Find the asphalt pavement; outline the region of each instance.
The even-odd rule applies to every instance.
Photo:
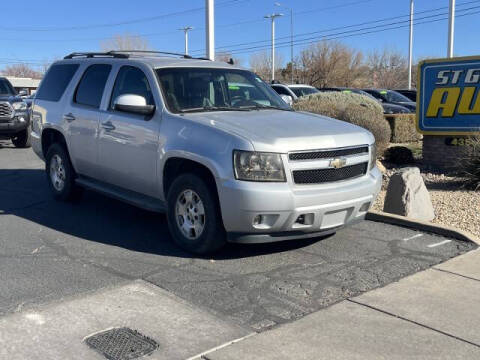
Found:
[[[343,300],[386,285],[475,248],[474,244],[445,238],[400,227],[367,221],[339,231],[335,235],[324,238],[259,245],[230,245],[211,258],[196,258],[178,249],[171,241],[164,216],[145,211],[89,191],[76,203],[55,202],[49,194],[43,164],[30,149],[15,149],[8,141],[0,141],[0,316],[9,315],[55,301],[91,294],[105,288],[124,285],[139,279],[161,288],[195,306],[230,323],[252,331],[261,331],[298,319]]]

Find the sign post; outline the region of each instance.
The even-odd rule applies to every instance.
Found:
[[[457,58],[426,60],[419,64],[417,87],[418,91],[417,102],[417,130],[424,135],[423,146],[423,157],[425,162],[437,168],[446,169],[453,169],[457,167],[461,159],[470,149],[470,136],[480,134],[480,57],[463,57]]]

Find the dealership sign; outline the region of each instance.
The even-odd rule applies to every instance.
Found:
[[[417,104],[417,125],[419,132],[426,134],[449,135],[467,135],[480,131],[480,57],[465,57],[448,59],[428,60],[420,62],[417,87],[418,91]]]

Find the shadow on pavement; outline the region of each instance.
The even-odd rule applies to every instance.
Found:
[[[65,234],[78,238],[124,248],[135,251],[167,256],[171,256],[187,258],[196,257],[179,249],[173,242],[169,233],[165,215],[143,210],[124,203],[90,191],[86,191],[81,199],[74,203],[57,202],[50,195],[44,169],[0,169],[0,215],[14,215]],[[208,258],[219,259],[234,259],[288,251],[304,247],[318,241],[322,238],[304,240],[250,245],[229,244],[222,250]]]

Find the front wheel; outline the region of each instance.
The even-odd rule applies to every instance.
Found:
[[[178,177],[173,183],[168,191],[167,200],[168,205],[167,214],[168,223],[170,231],[174,240],[179,246],[188,251],[199,254],[204,254],[214,252],[226,244],[226,236],[217,199],[213,191],[204,180],[197,176],[192,174],[185,174]]]
[[[15,147],[20,148],[27,148],[31,146],[30,133],[30,128],[28,128],[24,130],[15,135],[11,140]]]

